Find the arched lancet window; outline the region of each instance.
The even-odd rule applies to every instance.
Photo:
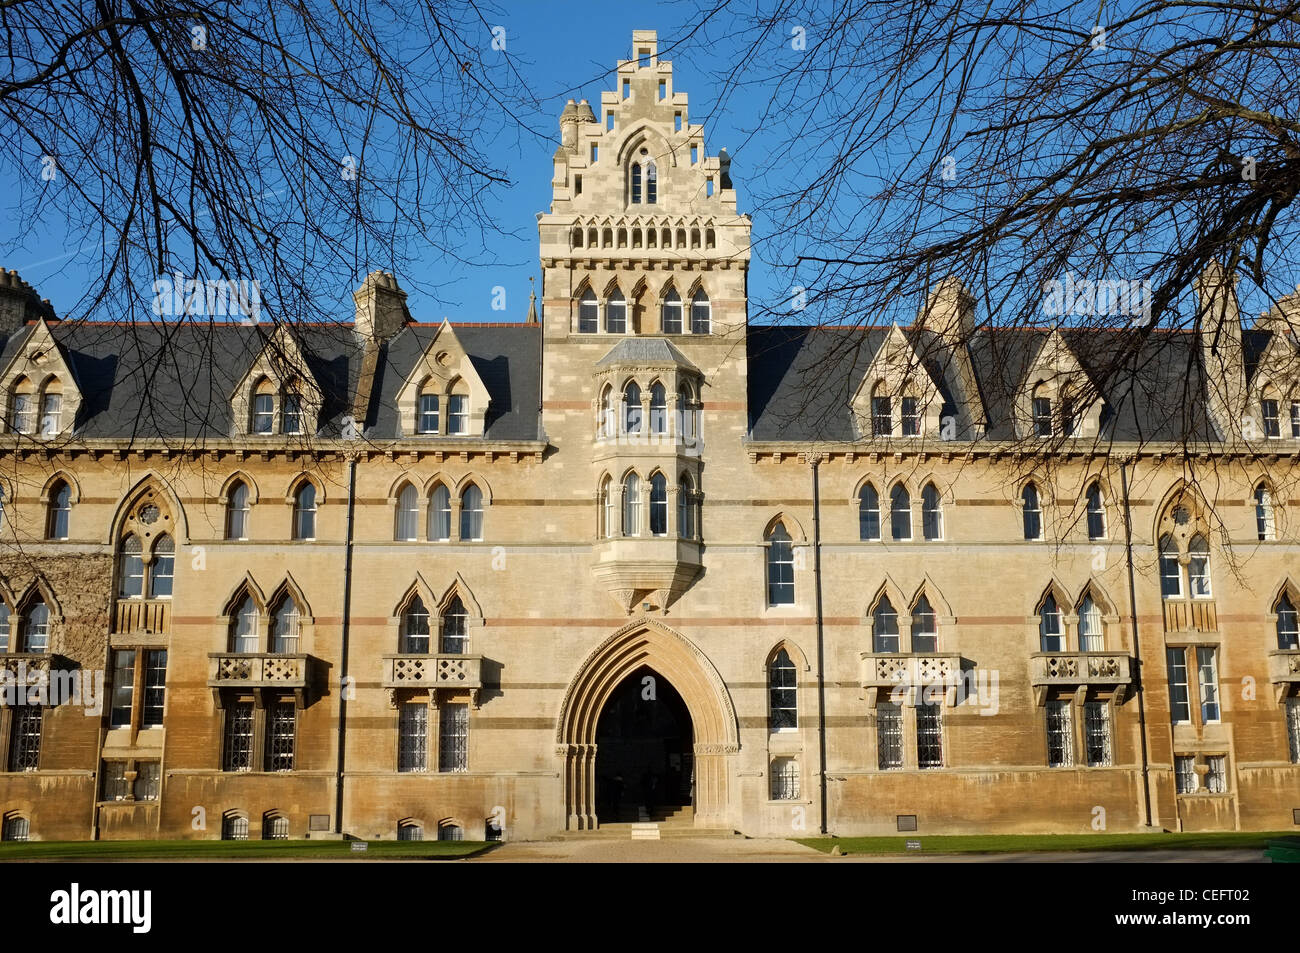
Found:
[[[173,593],[175,546],[172,537],[164,534],[158,538],[153,548],[153,559],[148,572],[148,594],[151,599],[171,597]]]
[[[451,499],[449,489],[440,482],[434,489],[431,499],[428,517],[428,536],[431,541],[446,541],[450,540],[451,520]]]
[[[1048,390],[1045,385],[1040,384],[1034,391],[1031,402],[1031,408],[1033,431],[1038,438],[1048,438],[1052,436],[1053,430],[1053,414],[1052,401]]]
[[[629,381],[626,385],[623,393],[624,409],[624,432],[630,434],[640,433],[642,422],[641,390],[635,381]]]
[[[394,539],[398,541],[412,541],[418,539],[419,496],[415,487],[408,483],[401,490],[398,495],[395,517]]]
[[[462,380],[458,379],[451,384],[451,391],[447,399],[447,410],[446,431],[448,435],[464,435],[468,433],[468,408],[469,400],[468,385]]]
[[[798,724],[797,701],[797,671],[786,650],[782,648],[771,661],[768,671],[769,679],[769,730],[773,732],[797,730]]]
[[[1097,540],[1106,538],[1106,516],[1102,493],[1099,483],[1094,481],[1088,488],[1086,494],[1087,527],[1089,539]]]
[[[645,164],[645,196],[646,204],[657,204],[657,170],[654,161],[647,161]]]
[[[882,437],[890,437],[893,432],[893,409],[892,400],[885,382],[879,381],[873,387],[871,399],[871,432],[873,436]]]
[[[678,491],[678,535],[685,539],[692,539],[696,538],[694,486],[688,473],[683,472],[680,477]]]
[[[290,595],[284,594],[276,605],[272,613],[270,639],[270,652],[277,654],[297,654],[299,639],[299,611],[295,601]]]
[[[897,613],[887,595],[882,595],[873,612],[873,653],[898,653],[901,647]]]
[[[1084,652],[1100,652],[1105,650],[1104,634],[1102,627],[1101,612],[1092,596],[1089,592],[1084,597],[1078,608],[1079,620],[1079,638],[1080,650]]]
[[[693,440],[698,432],[698,420],[691,390],[687,385],[683,384],[678,391],[678,435],[684,441]]]
[[[302,406],[300,394],[294,387],[286,388],[283,398],[281,421],[281,432],[290,435],[302,433]]]
[[[859,511],[859,531],[861,540],[879,540],[881,531],[879,501],[878,493],[872,484],[867,483],[860,490],[858,495]]]
[[[419,594],[413,594],[402,612],[399,643],[399,652],[406,654],[429,654],[430,638],[430,618],[429,613]]]
[[[700,288],[693,297],[691,304],[691,334],[711,334],[711,308],[709,299],[706,293]]]
[[[589,286],[582,294],[579,304],[579,315],[578,332],[583,333],[597,333],[599,326],[599,306],[596,294]]]
[[[668,512],[667,489],[666,479],[662,473],[656,472],[650,478],[650,531],[653,536],[663,536],[667,534]]]
[[[289,840],[289,819],[285,816],[271,811],[264,817],[263,826],[263,840]]]
[[[51,487],[49,495],[49,504],[47,520],[47,538],[54,540],[68,539],[69,531],[72,493],[71,488],[67,482],[60,480]]]
[[[440,395],[431,389],[436,385],[431,381],[426,383],[418,398],[417,415],[417,432],[421,434],[436,434],[439,430]]]
[[[28,604],[23,614],[23,634],[21,651],[28,653],[46,653],[49,649],[49,609],[43,600],[38,598]]]
[[[273,433],[274,415],[274,398],[275,390],[274,386],[267,378],[263,377],[255,384],[251,411],[252,415],[251,424],[252,434],[264,435]]]
[[[30,831],[29,818],[15,813],[4,815],[2,832],[0,830],[0,839],[9,842],[28,842]]]
[[[227,499],[226,516],[226,539],[231,540],[242,540],[247,539],[250,495],[248,486],[240,480],[231,486]]]
[[[679,296],[675,289],[670,288],[664,298],[661,310],[662,330],[664,334],[679,334],[683,332],[682,315],[682,304]]]
[[[1207,540],[1203,536],[1197,535],[1190,541],[1188,550],[1189,554],[1188,572],[1191,594],[1193,598],[1210,598],[1211,590],[1209,571],[1209,548]]]
[[[231,651],[237,653],[256,653],[260,650],[259,613],[251,595],[246,594],[236,605],[231,625]]]
[[[943,536],[943,519],[941,499],[939,492],[933,483],[929,483],[923,488],[922,497],[923,535],[926,540],[940,540]]]
[[[1270,490],[1266,483],[1261,482],[1255,489],[1254,495],[1257,530],[1258,539],[1262,541],[1275,539],[1274,511]]]
[[[1023,536],[1027,540],[1037,540],[1042,538],[1042,516],[1038,491],[1035,484],[1027,483],[1022,491]]]
[[[1039,611],[1040,623],[1040,650],[1044,652],[1062,652],[1066,651],[1064,631],[1062,621],[1062,614],[1054,595],[1049,594],[1044,601]]]
[[[891,537],[895,540],[910,540],[912,536],[912,520],[910,494],[902,483],[896,483],[890,491],[891,520]]]
[[[784,525],[778,522],[767,535],[767,569],[768,601],[770,606],[791,605],[795,603],[793,542]]]
[[[1297,610],[1287,594],[1283,593],[1274,608],[1277,617],[1276,628],[1278,643],[1278,649],[1284,651],[1300,649],[1300,619],[1298,619]]]
[[[911,652],[916,653],[937,651],[937,617],[927,597],[923,593],[913,608],[911,620]]]
[[[903,385],[903,392],[900,396],[900,431],[902,436],[909,437],[920,436],[922,427],[922,410],[919,397],[916,395],[913,383],[909,381]]]
[[[13,392],[13,404],[11,426],[15,433],[30,434],[35,430],[36,421],[35,388],[31,380],[26,377],[22,377],[16,382]]]
[[[606,384],[600,394],[598,413],[598,437],[611,437],[617,435],[616,415],[612,385]]]
[[[62,431],[62,386],[57,378],[53,378],[45,384],[42,395],[41,414],[41,436],[52,436]]]
[[[1167,598],[1176,598],[1182,596],[1182,576],[1177,545],[1171,537],[1167,535],[1161,538],[1159,542],[1159,559],[1162,597]]]
[[[453,823],[440,823],[438,830],[438,840],[443,841],[461,841],[463,838],[463,831],[461,827]]]
[[[304,482],[294,494],[293,515],[293,538],[297,540],[310,540],[315,538],[315,523],[317,510],[316,493],[316,487],[310,482]]]
[[[138,537],[133,534],[127,536],[122,542],[121,546],[119,568],[119,598],[137,598],[143,595],[143,586],[144,572],[142,543]]]
[[[616,535],[616,525],[614,503],[614,496],[612,478],[607,475],[601,484],[600,493],[601,521],[600,535],[606,538],[611,538]]]
[[[223,817],[222,826],[222,840],[248,841],[249,828],[247,816],[239,814],[228,814]]]
[[[463,492],[461,496],[460,531],[460,540],[465,541],[481,541],[483,537],[483,493],[475,484],[470,484]]]
[[[463,654],[468,648],[468,614],[459,596],[453,596],[446,606],[442,614],[440,653],[448,654]]]
[[[7,603],[0,601],[0,653],[9,653],[9,648],[11,625],[11,609]]]
[[[397,840],[402,841],[423,841],[423,827],[417,823],[405,821],[399,824]]]
[[[1268,438],[1280,438],[1279,402],[1277,392],[1271,387],[1266,387],[1263,391],[1261,397],[1261,410],[1264,432],[1264,436]]]
[[[650,432],[659,436],[667,433],[667,401],[665,387],[657,380],[651,387],[650,416]]]
[[[624,334],[627,329],[627,306],[626,301],[620,290],[615,289],[608,300],[606,310],[606,332]]]
[[[640,493],[641,489],[639,477],[634,473],[629,473],[624,480],[623,489],[623,536],[635,536],[640,535],[640,516],[641,508]]]
[[[642,200],[642,169],[640,163],[634,162],[630,168],[630,200],[632,204],[641,204]]]

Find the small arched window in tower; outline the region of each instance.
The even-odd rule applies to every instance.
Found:
[[[859,515],[860,540],[880,540],[880,514],[878,493],[872,484],[868,483],[861,488],[858,495]]]
[[[1182,598],[1182,576],[1177,545],[1171,537],[1167,535],[1161,538],[1159,542],[1159,560],[1162,597],[1167,598]]]
[[[249,507],[249,488],[243,481],[238,481],[231,486],[227,500],[226,527],[226,540],[243,540],[247,538]]]
[[[711,308],[709,299],[706,293],[700,288],[693,297],[691,304],[691,334],[711,334]]]
[[[595,293],[589,286],[583,293],[579,302],[579,313],[578,332],[583,333],[597,333],[599,326],[599,304]]]
[[[630,168],[630,200],[631,204],[641,204],[642,200],[642,169],[639,162],[633,162]]]
[[[640,536],[641,510],[641,502],[640,497],[641,491],[640,480],[636,473],[629,473],[626,477],[623,484],[623,536]]]
[[[778,522],[770,531],[767,538],[767,576],[768,602],[770,606],[793,605],[795,601],[794,584],[794,560],[792,539],[782,523]]]
[[[1054,595],[1049,594],[1044,601],[1039,611],[1040,623],[1040,651],[1045,652],[1065,652],[1065,640],[1062,619],[1062,615]]]
[[[418,493],[414,486],[408,483],[403,486],[399,493],[396,506],[394,539],[398,541],[415,541],[418,537],[418,524],[419,502]]]
[[[625,333],[627,328],[627,308],[626,301],[620,290],[615,289],[608,300],[606,311],[606,332],[620,334]]]
[[[468,614],[459,596],[453,596],[444,609],[442,616],[442,626],[440,652],[446,654],[463,654],[468,646]]]
[[[624,405],[624,432],[630,434],[641,433],[642,417],[641,390],[635,381],[629,381],[625,387],[623,395]]]
[[[402,614],[399,652],[406,654],[428,654],[430,641],[430,619],[428,611],[419,595],[413,594]]]
[[[249,594],[245,594],[235,608],[231,625],[231,651],[237,653],[257,653],[260,647],[259,626],[259,615],[256,605]]]
[[[133,534],[128,536],[122,541],[119,571],[120,578],[119,591],[119,598],[137,598],[143,594],[143,579],[144,573],[142,544],[139,538]]]
[[[678,535],[684,539],[694,539],[696,535],[694,487],[689,474],[683,472],[679,480],[678,491]]]
[[[905,541],[912,539],[912,520],[910,494],[904,485],[900,482],[895,484],[890,493],[891,521],[891,536],[893,540]]]
[[[1207,540],[1202,536],[1198,535],[1193,537],[1189,544],[1188,551],[1189,555],[1188,572],[1191,594],[1193,598],[1211,598],[1211,589],[1209,571],[1209,548]]]
[[[661,311],[663,334],[681,334],[683,329],[682,320],[682,304],[679,296],[675,289],[670,288],[664,298]]]
[[[451,518],[451,501],[449,489],[440,482],[435,488],[431,498],[428,519],[428,536],[431,541],[446,541],[450,540]]]
[[[1087,528],[1089,539],[1096,540],[1104,539],[1106,535],[1106,516],[1102,492],[1099,483],[1095,481],[1089,485],[1086,494]]]
[[[933,483],[929,483],[923,488],[922,497],[923,535],[926,540],[940,540],[943,536],[943,519],[941,499],[939,492]]]
[[[937,651],[937,617],[927,597],[923,593],[918,600],[912,612],[911,643],[911,652],[916,653]]]
[[[1105,647],[1100,612],[1094,599],[1090,593],[1085,595],[1079,607],[1079,636],[1080,650],[1084,652],[1102,652]]]
[[[646,204],[657,204],[657,170],[654,161],[645,161],[645,194]]]
[[[667,433],[667,411],[666,392],[662,383],[656,381],[651,387],[650,416],[650,432],[659,436]]]
[[[270,640],[270,651],[274,654],[294,654],[298,651],[299,637],[299,610],[293,598],[286,593],[280,599],[272,613]]]
[[[1275,606],[1278,649],[1282,651],[1292,651],[1300,649],[1300,619],[1297,614],[1297,610],[1287,594],[1283,593]]]
[[[68,538],[69,534],[71,503],[71,488],[67,482],[60,480],[51,487],[49,497],[49,507],[47,521],[47,538],[54,540],[63,540]]]
[[[461,541],[481,541],[483,537],[483,493],[475,484],[470,484],[461,495],[460,536]]]
[[[1042,538],[1042,516],[1038,491],[1035,484],[1027,483],[1022,491],[1022,511],[1024,540],[1037,540]]]
[[[1255,489],[1254,497],[1258,539],[1262,541],[1275,539],[1274,512],[1270,490],[1266,483],[1261,482]]]
[[[656,472],[651,476],[650,485],[650,531],[653,536],[667,536],[668,512],[667,487],[666,479],[662,473]]]
[[[900,649],[900,637],[897,613],[887,595],[882,595],[873,613],[873,653],[898,653]]]
[[[148,576],[148,597],[152,599],[170,598],[173,593],[175,545],[171,536],[164,534],[156,540],[153,550],[153,559]]]
[[[317,508],[316,497],[316,487],[310,482],[304,482],[295,493],[293,508],[293,538],[297,540],[311,540],[315,538],[315,521]]]
[[[781,648],[769,665],[769,731],[774,732],[796,730],[798,725],[797,700],[797,670],[786,650]]]

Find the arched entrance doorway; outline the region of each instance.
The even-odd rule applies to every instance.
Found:
[[[701,827],[732,827],[727,793],[731,756],[740,749],[736,714],[724,682],[705,655],[688,638],[655,620],[642,619],[627,624],[595,648],[580,665],[564,697],[557,725],[557,756],[561,759],[566,821],[568,829],[591,829],[598,826],[597,767],[602,716],[625,682],[645,670],[660,677],[657,686],[667,685],[681,700],[675,717],[690,724],[690,742],[682,742],[679,728],[673,746],[689,745],[693,770],[694,825]],[[622,802],[639,795],[640,777],[633,786],[625,776]],[[617,702],[612,711],[622,710]]]
[[[670,682],[646,665],[621,681],[607,700],[598,721],[596,735],[596,800],[599,823],[659,819],[691,804],[694,761],[693,729],[688,707]]]

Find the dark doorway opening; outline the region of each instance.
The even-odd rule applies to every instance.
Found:
[[[662,819],[681,814],[681,808],[692,805],[693,785],[693,727],[687,706],[670,683],[649,667],[642,667],[619,683],[602,711],[597,727],[596,790],[598,817],[601,823]]]

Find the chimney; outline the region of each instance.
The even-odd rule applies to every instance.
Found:
[[[356,307],[354,330],[364,341],[379,342],[391,339],[411,320],[406,304],[406,293],[402,291],[392,273],[377,270],[369,273],[354,295]]]
[[[53,309],[48,300],[39,299],[34,288],[22,279],[15,270],[0,270],[0,340],[10,337],[23,326],[27,320],[43,318],[52,321],[55,317]]]
[[[949,275],[933,286],[927,297],[920,321],[923,327],[937,334],[951,347],[967,344],[974,330],[974,299],[957,278]]]
[[[1300,336],[1300,285],[1294,292],[1279,299],[1271,310],[1260,314],[1254,325],[1255,330],[1267,331],[1280,335],[1295,347]]]
[[[921,327],[935,334],[947,350],[947,355],[924,355],[928,357],[939,357],[946,377],[955,391],[957,425],[956,436],[961,439],[981,439],[988,429],[988,419],[968,346],[975,328],[975,300],[956,277],[949,276],[936,283],[930,290],[918,321]]]
[[[1195,283],[1198,302],[1197,316],[1209,411],[1223,440],[1249,439],[1260,434],[1260,428],[1250,421],[1243,421],[1247,411],[1245,374],[1238,300],[1235,291],[1236,277],[1227,273],[1218,261],[1211,260]]]

